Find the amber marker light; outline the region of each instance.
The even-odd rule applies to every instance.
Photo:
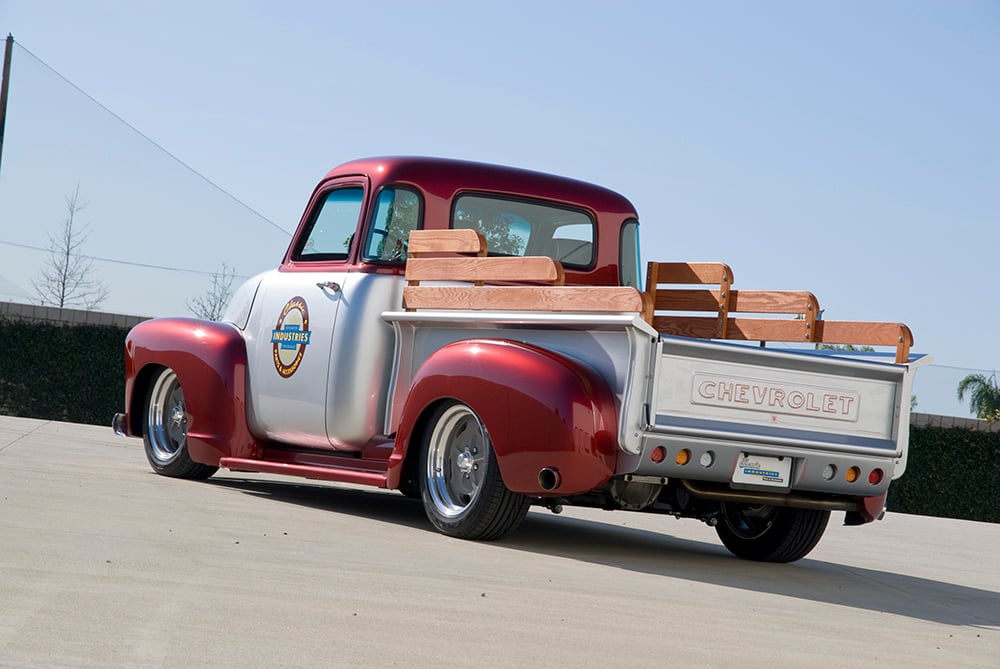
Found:
[[[854,466],[849,468],[846,472],[845,476],[845,480],[849,483],[853,483],[858,479],[860,475],[860,471],[858,467]]]
[[[666,451],[665,447],[661,446],[655,447],[650,454],[650,458],[653,463],[660,463],[664,461],[666,457]]]
[[[875,469],[870,472],[868,478],[869,484],[875,485],[879,484],[882,480],[884,476],[883,470],[879,469]]]
[[[679,451],[675,457],[675,461],[677,465],[685,465],[689,462],[691,457],[691,453],[689,449],[683,449]]]

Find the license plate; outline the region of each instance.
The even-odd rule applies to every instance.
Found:
[[[741,452],[731,480],[735,484],[773,487],[786,489],[790,487],[790,481],[793,457],[785,457],[764,456]]]

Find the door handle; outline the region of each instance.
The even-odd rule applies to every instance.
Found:
[[[341,286],[337,282],[331,281],[325,282],[317,282],[317,287],[323,290],[329,290],[332,292],[336,293],[341,291]]]

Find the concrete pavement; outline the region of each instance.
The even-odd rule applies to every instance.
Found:
[[[707,525],[636,513],[568,509],[560,516],[534,509],[520,530],[502,543],[476,543],[450,539],[432,531],[419,503],[397,493],[278,477],[222,473],[203,483],[159,478],[148,469],[138,440],[115,437],[109,428],[0,417],[0,667],[452,667],[999,667],[1000,654],[1000,525],[889,514],[882,523],[846,529],[836,513],[824,539],[808,558],[790,565],[755,564],[730,557]]]

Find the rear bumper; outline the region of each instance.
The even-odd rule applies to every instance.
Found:
[[[721,439],[694,438],[677,435],[645,433],[641,453],[636,458],[619,457],[617,474],[629,474],[701,481],[723,484],[731,483],[733,473],[742,454],[749,453],[758,455],[791,457],[794,461],[789,492],[804,492],[853,497],[870,497],[883,495],[887,492],[895,466],[895,453],[888,451],[881,455],[853,452],[823,451],[747,441],[737,442]],[[680,451],[687,451],[686,457],[677,458]],[[854,475],[849,479],[847,473],[855,468]],[[879,474],[872,475],[873,470],[880,470]],[[658,448],[663,450],[654,455]]]

